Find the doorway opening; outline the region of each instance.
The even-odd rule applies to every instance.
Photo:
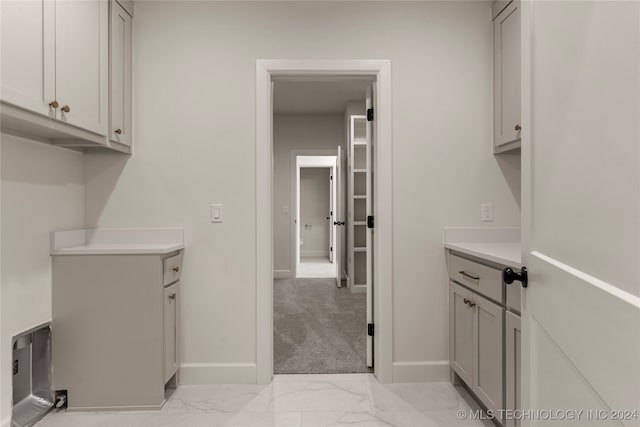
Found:
[[[390,61],[384,60],[258,60],[256,71],[256,183],[257,189],[256,208],[258,213],[257,228],[257,312],[256,371],[258,383],[270,383],[274,372],[274,324],[277,317],[276,304],[280,300],[274,291],[273,280],[291,280],[295,262],[288,270],[278,268],[285,259],[293,259],[292,251],[278,249],[286,246],[278,235],[277,228],[290,222],[292,204],[276,196],[280,188],[290,189],[280,171],[276,142],[279,129],[278,121],[274,114],[274,83],[287,82],[338,82],[348,80],[368,80],[371,88],[369,96],[371,112],[376,111],[373,121],[368,120],[367,134],[374,141],[367,157],[376,173],[369,175],[372,192],[369,197],[371,218],[364,223],[373,225],[375,215],[375,231],[369,227],[370,261],[366,266],[372,268],[367,281],[368,292],[352,292],[350,287],[343,288],[351,295],[365,296],[367,314],[372,316],[364,322],[364,337],[371,346],[371,360],[375,362],[374,372],[379,382],[392,382],[392,228],[391,224],[392,202],[391,155],[391,94]],[[347,122],[343,128],[341,148],[346,156]],[[317,101],[324,99],[327,92],[322,90],[309,99]],[[298,138],[306,140],[320,134],[313,132]],[[347,276],[348,268],[342,268],[342,277]],[[337,281],[333,279],[332,288],[338,290]],[[313,120],[308,114],[300,113],[308,120]],[[347,222],[343,215],[337,222]],[[345,242],[347,232],[342,232]]]
[[[338,245],[342,243],[337,241],[337,229],[340,224],[338,219],[340,206],[337,187],[336,166],[337,156],[296,156],[296,179],[294,192],[296,200],[296,214],[293,223],[295,230],[295,278],[334,278],[340,287],[341,274],[338,270],[339,263],[337,259]]]
[[[358,202],[366,202],[367,194],[372,195],[373,185],[365,183],[372,175],[367,173],[367,153],[372,135],[365,132],[367,121],[354,119],[366,117],[367,94],[372,94],[372,78],[348,78],[338,79],[280,79],[274,83],[273,154],[275,180],[286,174],[281,170],[291,165],[293,174],[290,184],[293,210],[282,204],[282,187],[274,189],[273,203],[275,207],[274,271],[287,271],[289,266],[292,273],[274,275],[274,372],[291,374],[308,373],[369,373],[373,365],[371,339],[366,332],[372,306],[366,302],[372,295],[366,284],[371,282],[371,262],[367,263],[367,246],[372,253],[372,241],[368,240],[366,222],[353,222],[353,191],[357,192]],[[292,240],[289,250],[293,258],[288,266],[277,254],[286,251],[281,238],[287,229],[278,225],[289,221]],[[371,214],[372,205],[364,203],[359,206],[358,215]],[[358,233],[352,238],[347,235],[355,229]],[[291,164],[286,164],[287,150],[291,159]],[[325,149],[325,153],[308,151]],[[360,138],[354,141],[354,133]]]

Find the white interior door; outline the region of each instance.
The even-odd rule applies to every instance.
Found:
[[[333,183],[333,176],[334,172],[333,168],[329,168],[329,174],[328,178],[329,182],[329,210],[327,218],[328,220],[329,244],[329,260],[332,264],[334,262],[335,230],[334,220],[335,202],[335,189]]]
[[[529,271],[529,283],[523,294],[522,331],[522,409],[585,410],[580,419],[563,421],[557,425],[582,425],[590,423],[601,425],[638,425],[640,406],[640,138],[640,2],[523,2],[523,200],[523,260]],[[523,420],[523,425],[545,424],[542,420]],[[595,423],[593,419],[607,417],[606,421]]]
[[[332,224],[334,232],[334,262],[336,277],[336,286],[341,288],[341,275],[342,246],[344,225],[343,220],[342,198],[343,196],[341,189],[342,182],[341,177],[342,169],[341,165],[342,159],[342,147],[338,145],[336,163],[333,176],[334,200],[333,220]]]
[[[367,327],[367,366],[373,367],[373,334],[370,334],[368,325],[373,325],[373,249],[373,228],[367,226],[366,233],[366,275]],[[374,141],[373,123],[367,119],[366,128],[366,138],[367,142],[366,149],[366,207],[367,223],[369,217],[374,215],[373,208],[372,163],[372,152]],[[368,86],[366,96],[366,107],[367,111],[374,108],[373,99],[373,86]]]

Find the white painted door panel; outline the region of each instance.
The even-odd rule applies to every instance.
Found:
[[[529,285],[523,292],[522,332],[522,405],[524,409],[549,409],[620,410],[639,410],[640,400],[640,152],[640,2],[523,2],[523,134],[523,260],[529,271]],[[638,425],[638,418],[619,421],[606,420],[602,425]],[[565,420],[562,425],[585,425],[585,418],[573,421]],[[540,425],[543,421],[526,419],[522,425]]]
[[[108,104],[107,92],[108,74],[108,2],[104,0],[56,0],[56,92],[62,111],[66,105],[70,111],[60,113],[60,120],[101,135],[107,135],[108,122],[107,118]]]
[[[367,305],[367,324],[374,324],[373,305],[373,251],[373,240],[372,235],[373,229],[366,227],[366,283]],[[373,123],[370,121],[366,121],[366,184],[366,217],[374,215],[373,210],[372,175],[372,153],[374,142]],[[373,337],[367,334],[367,366],[373,367]],[[374,108],[374,99],[373,86],[368,86],[366,94],[366,109]]]
[[[516,126],[521,126],[521,72],[520,64],[521,50],[520,43],[521,17],[520,0],[515,0],[497,16],[494,23],[494,142],[496,151],[500,151],[503,146],[520,139],[520,132]]]
[[[336,201],[334,206],[333,217],[336,222],[340,222],[344,221],[343,208],[342,179],[342,147],[338,146],[337,151],[335,171],[334,176],[335,199]],[[335,231],[334,250],[334,257],[333,261],[335,266],[336,280],[336,285],[340,288],[342,277],[342,246],[344,225],[332,225]]]
[[[56,110],[48,105],[55,100],[55,3],[47,0],[12,0],[0,2],[1,14],[0,33],[0,65],[1,87],[0,97],[3,101],[43,115],[55,118]]]
[[[473,346],[474,350],[472,384],[473,391],[488,408],[498,414],[498,410],[504,408],[503,399],[503,321],[504,308],[474,293],[470,298],[475,306],[473,328]]]
[[[178,282],[164,289],[164,382],[168,381],[177,371],[179,364],[179,342],[178,338],[179,300],[179,282]]]
[[[111,4],[110,21],[110,53],[109,72],[110,80],[109,95],[110,115],[109,136],[110,140],[131,146],[132,121],[132,104],[131,95],[132,85],[131,81],[132,77],[132,20],[129,14],[114,0]]]
[[[510,312],[506,312],[505,317],[505,409],[509,411],[521,410],[521,321],[520,316]],[[505,421],[506,427],[513,427],[520,426],[522,422],[514,417],[508,417]]]
[[[471,291],[453,282],[450,282],[449,291],[449,301],[450,307],[449,312],[450,320],[449,347],[451,366],[466,384],[471,385],[473,376],[473,366],[474,308],[469,305],[467,301],[471,300],[473,295]]]

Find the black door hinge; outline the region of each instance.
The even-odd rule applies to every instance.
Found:
[[[367,227],[371,229],[375,228],[374,227],[374,216],[370,215],[371,216],[367,216]]]
[[[374,325],[373,323],[369,323],[367,326],[367,330],[368,336],[369,336],[373,337],[374,335],[375,330]]]
[[[374,110],[372,106],[371,108],[367,109],[367,121],[373,121],[374,119]]]

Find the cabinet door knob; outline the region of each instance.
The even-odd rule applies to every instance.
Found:
[[[67,105],[66,105],[61,108],[61,109],[63,112],[68,113],[70,112],[70,107]]]
[[[522,129],[520,125],[515,125],[515,128],[514,128],[516,132],[522,131],[520,130]]]
[[[118,129],[115,129],[114,133],[118,135],[119,135],[123,132],[122,131],[119,127]]]
[[[176,296],[176,293],[173,293],[168,295],[168,299],[173,300],[175,300]]]
[[[55,100],[53,100],[53,101],[49,103],[49,106],[55,109],[57,109],[59,107],[59,103]]]
[[[177,266],[172,269],[175,273],[176,273],[180,271],[180,267],[178,266]]]

